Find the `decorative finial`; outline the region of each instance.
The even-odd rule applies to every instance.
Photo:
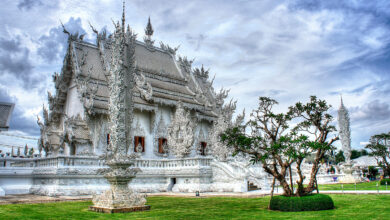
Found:
[[[146,34],[149,38],[150,37],[152,36],[154,31],[152,25],[151,26],[150,16],[149,16],[147,25],[145,31],[145,36]]]
[[[340,104],[341,107],[344,106],[343,103],[342,93],[341,95],[340,93],[341,106]]]
[[[67,31],[64,25],[60,19],[61,26],[62,24],[63,32],[63,33],[67,34],[69,37],[71,35],[69,31]]]
[[[152,36],[154,31],[152,25],[151,26],[150,16],[149,16],[147,25],[145,29],[145,35],[147,36],[144,36],[144,41],[148,49],[153,50],[154,50],[153,48],[154,40],[151,39],[151,35]]]
[[[125,29],[125,0],[123,0],[123,5],[122,20],[122,28],[124,32]]]

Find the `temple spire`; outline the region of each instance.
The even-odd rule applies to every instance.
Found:
[[[145,35],[149,37],[150,38],[153,34],[154,31],[150,20],[150,16],[149,16],[147,25],[145,29]]]
[[[144,41],[147,47],[147,48],[151,49],[154,43],[154,40],[151,39],[151,35],[152,36],[154,31],[150,20],[150,16],[149,16],[147,25],[145,29],[145,32]]]

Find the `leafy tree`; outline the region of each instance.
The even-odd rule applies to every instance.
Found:
[[[339,138],[327,139],[330,133],[336,130],[334,126],[330,124],[333,118],[328,112],[330,105],[327,105],[326,101],[317,99],[315,96],[311,96],[310,101],[305,104],[299,102],[289,108],[288,112],[276,114],[271,110],[278,102],[273,99],[266,97],[259,97],[259,107],[250,114],[250,120],[244,125],[227,129],[221,136],[221,139],[225,144],[233,149],[233,155],[240,153],[250,156],[253,163],[261,163],[264,170],[278,180],[284,191],[284,196],[304,196],[316,189],[316,178],[321,160],[322,160],[327,152],[332,149],[332,143]],[[305,178],[302,172],[301,165],[304,159],[310,155],[314,155],[309,182],[307,186],[302,185]],[[299,178],[296,182],[298,187],[294,190],[292,179],[290,174],[290,182],[286,179],[286,175],[291,172],[291,165],[296,165],[296,171]],[[290,127],[293,119],[295,126]]]
[[[390,174],[390,148],[389,150],[390,144],[390,133],[381,133],[383,134],[378,134],[371,137],[370,139],[370,143],[365,147],[370,150],[371,150],[371,154],[376,158],[378,165],[382,168],[384,172],[384,176],[389,176]]]
[[[336,163],[337,164],[341,162],[345,162],[345,158],[342,150],[338,151],[338,152],[335,157]]]
[[[355,159],[360,157],[363,156],[368,155],[368,152],[365,150],[363,149],[359,151],[357,150],[352,150],[351,153],[351,159]]]
[[[352,150],[351,153],[351,159],[355,159],[361,156],[361,153],[357,150]]]
[[[375,179],[378,174],[379,170],[378,172],[378,169],[373,166],[369,166],[368,168],[368,172],[371,178]]]
[[[27,156],[28,150],[28,146],[26,143],[24,150],[24,156],[28,157]]]

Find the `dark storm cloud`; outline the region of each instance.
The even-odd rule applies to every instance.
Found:
[[[34,67],[33,66],[30,60],[30,50],[26,47],[22,46],[21,38],[18,35],[16,38],[12,38],[8,39],[0,37],[0,77],[7,73],[12,75],[16,77],[17,79],[21,79],[24,85],[29,88],[33,87],[34,80],[32,77],[32,71]]]
[[[1,50],[0,55],[0,69],[8,71],[16,75],[22,75],[20,76],[26,75],[26,73],[30,72],[33,67],[29,60],[28,60],[30,52],[28,48],[21,46],[21,41],[19,36],[15,39],[6,39],[0,36],[0,46]]]
[[[14,101],[14,99],[10,97],[8,93],[4,90],[0,88],[0,102],[4,102],[13,103]]]
[[[41,1],[39,0],[23,0],[19,1],[19,2],[17,6],[19,10],[29,10],[36,6],[40,6],[43,5]]]
[[[390,2],[386,0],[369,1],[363,0],[354,0],[356,1],[348,0],[341,1],[339,0],[329,0],[325,1],[311,0],[298,0],[290,4],[291,9],[301,9],[315,11],[324,9],[335,10],[346,10],[364,12],[368,12],[373,13],[378,15],[382,14],[388,15],[390,14],[388,10],[390,7]]]
[[[65,34],[61,25],[57,26],[58,27],[51,28],[48,35],[44,35],[39,38],[40,46],[38,49],[38,53],[45,61],[50,62],[57,61],[63,58],[66,52],[68,35]],[[72,34],[78,33],[81,34],[85,34],[86,32],[82,27],[80,18],[76,18],[71,17],[64,25],[67,31],[68,31]]]
[[[0,102],[6,102],[15,103],[15,105],[13,113],[12,112],[9,128],[11,130],[19,130],[31,135],[39,135],[39,128],[35,120],[35,118],[31,118],[29,117],[27,118],[23,116],[24,112],[20,105],[16,102],[17,100],[9,95],[6,90],[0,88]]]
[[[351,117],[353,121],[358,123],[365,122],[369,122],[373,124],[384,120],[388,120],[390,117],[390,107],[388,103],[385,103],[380,101],[376,99],[367,103],[365,103],[360,107],[350,108],[351,113]]]

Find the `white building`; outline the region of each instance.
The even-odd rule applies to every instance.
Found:
[[[232,122],[232,115],[235,110],[235,103],[223,103],[229,91],[223,90],[216,94],[209,78],[209,71],[202,68],[192,68],[192,60],[176,55],[177,48],[173,48],[161,42],[158,48],[152,39],[153,29],[149,19],[143,41],[136,41],[135,52],[135,86],[131,95],[134,102],[133,123],[127,126],[132,135],[128,148],[128,153],[136,152],[140,154],[135,166],[142,170],[131,183],[133,189],[143,192],[152,192],[173,191],[177,192],[232,191],[238,192],[247,191],[249,184],[264,188],[270,185],[262,168],[248,165],[246,161],[231,157],[230,152],[219,140],[219,133],[230,126],[243,120],[239,117],[236,122]],[[105,166],[101,156],[106,153],[110,136],[108,130],[109,105],[107,77],[110,73],[110,66],[112,38],[93,29],[97,36],[96,45],[83,41],[81,36],[69,34],[67,52],[65,56],[61,73],[52,75],[56,90],[54,95],[48,93],[49,109],[44,108],[44,120],[38,119],[41,130],[41,137],[38,144],[40,150],[45,152],[43,158],[2,158],[3,165],[0,169],[0,185],[6,194],[21,193],[33,193],[47,195],[69,195],[92,194],[106,189],[108,185],[105,179],[99,174],[98,169]]]

